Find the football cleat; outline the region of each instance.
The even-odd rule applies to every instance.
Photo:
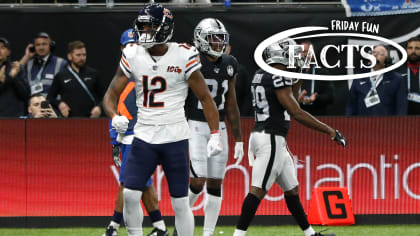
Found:
[[[169,234],[168,230],[166,230],[164,231],[157,228],[154,228],[152,232],[149,234],[147,235],[150,236],[169,236]]]
[[[117,231],[113,226],[109,226],[106,231],[102,236],[118,236],[118,232]]]

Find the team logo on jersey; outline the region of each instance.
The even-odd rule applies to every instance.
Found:
[[[134,38],[134,34],[131,30],[129,33],[128,31],[128,37],[130,38]]]
[[[180,74],[182,72],[182,68],[181,70],[178,66],[168,66],[167,71],[168,72],[176,72]]]
[[[157,71],[158,67],[157,65],[153,65],[152,68],[153,71]]]
[[[228,65],[227,68],[227,73],[231,78],[233,76],[234,72],[233,66],[232,65]]]
[[[217,75],[218,74],[220,70],[220,68],[216,67],[215,66],[214,71]]]

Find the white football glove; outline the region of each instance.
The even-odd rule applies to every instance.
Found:
[[[237,159],[237,162],[236,160],[235,165],[239,165],[241,162],[243,158],[244,154],[243,146],[243,142],[236,142],[235,145],[234,159]]]
[[[212,131],[210,138],[207,145],[207,154],[209,158],[222,152],[223,150],[222,144],[221,141],[221,134],[219,130],[215,131]]]
[[[112,125],[118,133],[125,133],[128,128],[129,121],[125,116],[121,116],[117,115],[113,117],[112,121]]]

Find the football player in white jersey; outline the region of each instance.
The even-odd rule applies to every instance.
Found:
[[[238,62],[233,56],[224,54],[224,51],[229,42],[229,35],[223,23],[217,19],[213,18],[206,18],[199,22],[194,31],[194,44],[200,52],[200,59],[203,66],[201,70],[218,109],[222,136],[223,150],[219,155],[209,158],[205,148],[211,134],[204,115],[202,106],[200,102],[193,94],[189,93],[186,105],[187,116],[192,136],[189,141],[190,165],[190,186],[189,191],[190,207],[194,205],[205,184],[207,189],[206,200],[204,208],[205,216],[204,221],[203,236],[209,236],[213,235],[221,207],[222,199],[221,188],[225,173],[226,166],[228,159],[228,136],[226,126],[224,121],[226,117],[236,142],[235,147],[234,158],[237,159],[236,164],[241,162],[243,155],[243,146],[239,111],[236,99],[235,84],[238,68]]]
[[[131,150],[127,157],[124,175],[125,184],[124,189],[124,206],[123,213],[128,235],[133,236],[143,235],[142,229],[143,213],[139,202],[146,183],[156,168],[158,164],[162,165],[168,184],[173,209],[175,213],[175,224],[181,236],[192,236],[194,229],[194,218],[189,204],[188,193],[189,172],[188,151],[189,128],[185,117],[184,106],[189,86],[203,105],[204,113],[212,134],[206,147],[210,156],[218,155],[222,150],[221,137],[219,129],[219,114],[202,75],[200,71],[201,65],[198,52],[194,47],[188,45],[168,42],[172,37],[174,25],[173,16],[169,10],[158,4],[149,4],[142,9],[134,22],[134,30],[138,38],[139,44],[130,45],[124,49],[119,67],[104,97],[104,106],[107,113],[112,119],[112,124],[118,132],[122,133],[127,129],[128,121],[126,117],[117,115],[117,100],[127,83],[130,76],[134,76],[138,111],[138,118],[134,130],[135,137],[133,141]]]
[[[118,113],[128,118],[129,120],[128,128],[125,133],[119,133],[113,128],[110,119],[110,127],[109,131],[111,139],[113,159],[116,166],[120,168],[120,178],[119,176],[120,185],[115,203],[114,213],[105,233],[101,236],[118,236],[118,231],[123,218],[123,200],[124,178],[125,161],[128,154],[131,149],[131,145],[134,138],[134,126],[137,120],[136,92],[134,88],[134,79],[130,78],[129,82],[123,91],[118,101]],[[142,195],[142,200],[154,228],[152,232],[148,236],[160,235],[161,236],[170,236],[162,217],[158,202],[158,197],[154,187],[152,178],[151,176],[147,183],[144,191]],[[120,39],[121,51],[128,45],[134,43],[138,43],[132,28],[131,28],[123,32]]]
[[[286,139],[290,125],[290,117],[310,128],[326,134],[333,140],[345,148],[347,141],[340,132],[321,122],[300,108],[296,100],[296,91],[292,91],[293,83],[291,78],[271,74],[260,69],[255,74],[250,88],[253,94],[253,103],[255,114],[255,125],[250,135],[248,155],[250,164],[253,168],[251,189],[243,203],[240,217],[233,236],[244,236],[254,216],[261,201],[267,192],[275,182],[282,188],[287,207],[306,236],[335,236],[335,233],[325,234],[315,232],[308,222],[306,215],[300,201],[298,193],[298,182],[296,172],[291,155],[287,146]],[[266,48],[263,55],[266,63],[275,68],[286,71],[289,60],[289,46],[297,44],[291,39],[286,39],[275,43]]]

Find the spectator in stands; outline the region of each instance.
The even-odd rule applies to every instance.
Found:
[[[348,98],[346,109],[346,115],[361,116],[373,116],[396,115],[407,115],[407,91],[402,78],[400,74],[394,71],[391,71],[384,74],[369,78],[365,78],[353,81]],[[377,45],[373,50],[373,54],[376,59],[376,63],[372,70],[377,71],[383,69],[391,63],[391,60],[388,54],[389,52],[385,46],[381,45]]]
[[[25,115],[25,103],[30,96],[29,87],[27,81],[25,81],[24,71],[21,65],[17,62],[11,62],[10,57],[11,52],[10,48],[10,44],[8,40],[4,37],[0,37],[0,117],[19,117]]]
[[[102,110],[100,105],[102,97],[100,86],[99,84],[100,80],[96,70],[86,65],[86,61],[87,55],[85,45],[82,41],[73,41],[68,44],[68,52],[67,57],[70,64],[63,70],[56,75],[53,82],[47,98],[53,106],[58,107],[59,110],[64,117],[85,117],[96,118],[100,117]]]
[[[408,115],[420,115],[420,71],[419,73],[420,65],[420,37],[413,37],[408,40],[406,49],[408,57],[407,64],[401,67],[400,71],[402,74],[404,82],[407,84],[408,94]]]
[[[240,64],[238,64],[238,71],[235,88],[237,101],[239,110],[240,110],[240,116],[253,116],[252,97],[251,91],[250,88],[251,83],[251,79],[244,65]],[[226,49],[224,53],[228,55],[230,55],[231,51],[231,44],[227,45]]]
[[[42,94],[35,94],[30,97],[28,104],[28,118],[58,118],[57,114],[47,100]]]
[[[327,106],[333,103],[334,97],[334,87],[331,81],[307,80],[302,80],[301,90],[298,97],[298,101],[301,105],[301,108],[307,111],[313,115],[327,115]],[[312,42],[308,41],[305,41],[300,44],[304,47],[303,48],[301,55],[303,59],[307,58],[308,52],[312,62],[315,55],[311,53],[314,49]],[[327,75],[328,71],[324,68],[316,68],[314,64],[308,64],[309,68],[304,68],[302,73],[310,74]]]
[[[21,65],[26,65],[25,67],[27,79],[29,83],[31,91],[31,95],[38,93],[41,93],[46,96],[50,88],[55,75],[63,69],[68,63],[62,58],[52,55],[52,51],[53,51],[55,47],[55,43],[46,32],[39,32],[35,37],[32,44],[31,42],[26,48],[25,54],[20,61]]]

